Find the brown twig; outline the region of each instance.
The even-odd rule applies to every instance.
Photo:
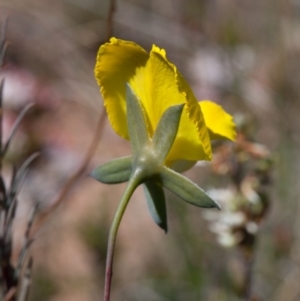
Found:
[[[252,288],[253,276],[253,272],[254,254],[254,244],[248,249],[250,250],[244,251],[243,257],[244,256],[245,273],[244,286],[242,296],[244,301],[251,301],[252,299]]]
[[[108,15],[107,21],[106,34],[106,40],[108,41],[113,34],[113,17],[116,10],[116,0],[110,0],[110,5]]]
[[[45,222],[50,215],[57,209],[71,189],[74,185],[84,173],[96,149],[98,143],[101,139],[106,118],[106,113],[104,108],[100,115],[94,137],[90,146],[82,163],[79,168],[74,174],[67,182],[53,203],[54,205],[46,212],[40,215],[35,223],[34,229],[32,230],[31,237],[34,237],[41,227]],[[113,16],[116,9],[116,0],[111,0],[108,14],[106,30],[106,40],[109,40],[112,35],[113,31]]]
[[[7,293],[5,296],[3,301],[9,301],[13,300],[13,299],[15,296],[17,289],[16,287],[12,287]]]
[[[85,156],[85,157],[77,171],[73,175],[66,183],[56,198],[53,203],[54,204],[48,211],[41,214],[37,219],[35,223],[34,228],[31,232],[31,237],[34,237],[41,227],[52,213],[58,208],[71,189],[78,180],[82,177],[85,172],[88,165],[92,157],[96,150],[98,144],[101,139],[106,119],[106,113],[104,108],[100,115],[94,136],[90,146]]]

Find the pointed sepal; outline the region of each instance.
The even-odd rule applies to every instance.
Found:
[[[160,176],[163,186],[172,192],[185,201],[189,203],[199,207],[210,208],[220,208],[220,206],[205,193],[201,188],[191,181],[185,177],[178,173],[166,167],[163,167]]]
[[[152,146],[155,151],[158,162],[156,162],[160,165],[164,162],[172,146],[176,137],[184,104],[172,106],[165,111],[158,124],[153,137],[152,142]]]
[[[141,149],[143,149],[145,145],[149,143],[149,139],[147,130],[147,126],[145,118],[145,114],[140,101],[133,91],[128,83],[126,83],[126,96],[127,114],[127,118],[128,128],[133,155],[139,153]]]
[[[132,170],[132,158],[130,155],[129,157],[125,157],[116,159],[97,167],[91,172],[90,176],[99,181],[103,183],[109,184],[113,184],[122,183],[128,181],[130,177]]]
[[[160,183],[157,183],[152,180],[149,180],[145,182],[143,186],[149,211],[150,211],[151,216],[155,223],[167,233],[168,230],[167,225],[167,214],[165,196],[163,189]]]

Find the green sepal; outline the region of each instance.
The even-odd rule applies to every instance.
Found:
[[[126,96],[127,114],[127,118],[128,128],[133,155],[138,154],[143,147],[149,143],[149,139],[148,135],[147,126],[145,118],[145,114],[142,107],[141,103],[138,98],[133,91],[128,83],[126,83]]]
[[[132,170],[132,156],[128,156],[130,157],[124,157],[113,160],[95,168],[91,173],[90,176],[103,183],[109,184],[113,184],[122,183],[128,181],[130,177]]]
[[[163,189],[160,183],[157,183],[151,180],[149,180],[145,182],[143,186],[149,211],[150,211],[151,216],[155,223],[167,233],[168,229],[167,224],[167,214],[165,196]]]
[[[164,166],[160,172],[160,176],[163,186],[172,192],[185,201],[189,203],[199,207],[210,208],[220,208],[220,206],[205,193],[201,188],[191,181],[185,177],[170,169]]]
[[[157,160],[158,165],[163,164],[171,148],[176,137],[184,104],[180,105],[172,106],[165,111],[160,120],[155,131],[152,141],[152,146],[156,154]]]

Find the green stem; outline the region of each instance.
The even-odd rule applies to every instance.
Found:
[[[139,176],[132,176],[125,190],[121,200],[119,204],[113,219],[109,234],[107,253],[106,264],[105,282],[104,293],[104,301],[110,301],[111,282],[112,278],[113,260],[116,238],[118,230],[121,220],[126,208],[129,201],[133,193],[137,187],[140,183]]]

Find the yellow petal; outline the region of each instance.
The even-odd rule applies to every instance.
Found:
[[[179,93],[172,64],[168,62],[165,55],[165,51],[153,45],[150,56],[145,68],[139,68],[136,73],[129,82],[131,86],[141,101],[142,104],[147,116],[148,125],[150,136],[152,136],[157,126],[157,125],[163,114],[170,106],[185,103],[185,97]]]
[[[120,40],[115,38],[111,38],[110,42],[101,46],[98,52],[95,70],[95,76],[102,94],[110,123],[115,132],[124,138],[129,139],[128,134],[126,115],[125,83],[129,82],[139,68],[144,68],[150,55],[145,50],[138,45],[132,42]]]
[[[186,101],[186,109],[188,117],[187,121],[183,114],[182,119],[182,124],[186,129],[180,134],[187,136],[187,140],[192,138],[194,142],[196,142],[197,147],[194,147],[193,152],[193,156],[184,159],[191,160],[211,160],[212,153],[210,139],[204,118],[202,111],[191,89],[177,69],[176,71],[176,79],[179,91],[185,97]],[[188,130],[188,121],[193,123],[196,128],[196,132]]]
[[[205,125],[203,114],[193,93],[175,66],[167,60],[165,51],[153,45],[150,55],[150,57],[145,68],[140,68],[130,82],[133,89],[141,100],[146,113],[149,125],[148,125],[151,137],[164,111],[171,106],[183,103],[186,103],[186,108],[183,112],[176,138],[168,156],[166,161],[173,161],[181,159],[197,161],[198,160],[209,160],[211,157],[211,148],[209,135]]]
[[[208,129],[211,140],[223,138],[226,138],[230,140],[236,140],[236,128],[232,116],[223,110],[221,106],[214,103],[210,101],[202,101],[198,103],[203,113],[206,125]]]
[[[185,103],[186,105],[181,118],[177,136],[173,145],[167,158],[167,162],[173,162],[177,160],[189,160],[194,161],[211,159],[211,148],[209,136],[201,109],[191,89],[174,65],[167,60],[165,51],[153,45],[150,56],[144,49],[132,42],[124,41],[112,38],[110,42],[100,47],[97,58],[95,70],[95,75],[101,91],[110,122],[116,133],[128,140],[128,133],[126,117],[125,83],[129,82],[132,88],[139,98],[145,111],[150,138],[152,136],[162,115],[169,106]]]
[[[177,135],[173,145],[167,157],[167,163],[166,161],[167,166],[173,165],[173,162],[179,160],[187,160],[191,161],[206,160],[210,159],[207,154],[206,154],[201,141],[196,127],[194,123],[192,123],[188,115],[186,108],[184,108],[181,118]]]

